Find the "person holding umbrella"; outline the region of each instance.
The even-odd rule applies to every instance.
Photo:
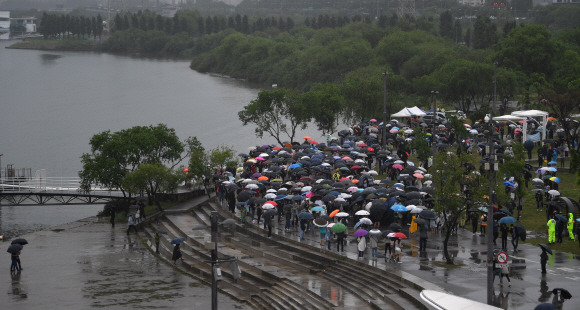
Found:
[[[358,253],[358,257],[359,259],[363,259],[364,257],[364,251],[365,251],[367,246],[366,243],[366,237],[364,236],[359,236],[361,237],[357,237],[358,244],[357,245]]]
[[[10,271],[19,271],[23,269],[20,267],[19,266],[19,255],[21,254],[21,250],[19,250],[11,253],[11,262]]]
[[[552,254],[552,252],[550,248],[544,244],[538,244],[541,248],[542,249],[542,253],[540,254],[541,272],[542,274],[546,274],[546,266],[548,259],[548,253]]]
[[[183,261],[182,254],[180,248],[180,243],[176,243],[174,247],[172,255],[172,259],[174,262],[175,265],[176,263],[176,261],[180,259],[182,259],[182,263]]]
[[[507,244],[508,234],[509,230],[508,229],[507,224],[503,223],[500,224],[500,229],[502,234],[501,238],[502,244],[502,250],[506,251],[507,249]]]

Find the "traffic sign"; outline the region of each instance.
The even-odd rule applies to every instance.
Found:
[[[496,261],[501,264],[503,264],[507,263],[508,259],[508,254],[505,252],[501,251],[497,254],[496,259]]]

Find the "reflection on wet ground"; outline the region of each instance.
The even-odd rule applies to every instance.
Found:
[[[63,309],[85,309],[91,307],[118,309],[126,308],[183,309],[211,309],[211,300],[208,287],[156,259],[135,236],[127,237],[123,226],[119,225],[113,231],[108,224],[85,225],[71,224],[59,233],[48,231],[37,232],[26,236],[29,244],[25,246],[21,256],[23,271],[0,277],[0,300],[4,309],[42,309],[49,305]],[[225,296],[219,295],[218,301],[220,309],[247,309]]]

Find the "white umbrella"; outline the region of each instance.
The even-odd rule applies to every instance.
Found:
[[[301,192],[304,192],[311,191],[312,187],[310,186],[304,186],[301,190]]]
[[[275,193],[278,191],[275,189],[269,189],[268,188],[267,193]]]
[[[356,212],[355,215],[363,216],[367,216],[371,214],[368,211],[364,210],[360,210]]]
[[[346,217],[350,216],[348,213],[344,212],[340,212],[336,214],[335,217]]]
[[[367,174],[372,175],[378,175],[378,172],[374,170],[371,170],[367,172],[369,173]]]
[[[556,190],[549,190],[548,193],[549,194],[553,196],[559,196],[560,194],[560,192]]]
[[[263,209],[265,210],[270,209],[274,209],[275,207],[275,206],[269,203],[267,203],[263,205],[262,208]]]
[[[269,199],[274,199],[278,196],[274,193],[269,193],[265,195],[264,198]]]
[[[539,178],[535,178],[531,181],[534,182],[538,182],[543,183],[543,180]]]
[[[370,219],[365,217],[366,218],[362,218],[358,221],[362,224],[371,225],[373,224],[371,220]]]
[[[249,184],[245,187],[248,189],[252,189],[250,190],[254,189],[258,189],[260,187],[256,184]]]

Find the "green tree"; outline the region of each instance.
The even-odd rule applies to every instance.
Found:
[[[453,264],[454,259],[450,254],[448,250],[448,243],[452,232],[458,224],[459,218],[465,215],[469,205],[477,202],[478,197],[483,197],[484,187],[485,182],[484,178],[472,170],[468,169],[469,166],[475,167],[478,161],[475,155],[469,154],[463,154],[459,157],[453,152],[438,152],[436,161],[434,167],[433,178],[435,189],[435,210],[441,213],[444,218],[444,227],[445,237],[443,243],[443,251],[447,264]],[[464,193],[465,188],[469,190],[471,200],[468,201]]]
[[[304,102],[307,106],[311,107],[308,112],[311,116],[319,131],[321,131],[323,135],[330,134],[336,131],[337,121],[340,114],[343,110],[345,106],[345,100],[340,94],[340,88],[338,85],[329,83],[321,84],[320,83],[314,85],[309,91],[303,94]]]
[[[483,49],[488,48],[492,46],[497,42],[498,38],[497,29],[496,25],[492,22],[490,18],[479,15],[476,20],[474,24],[473,31],[473,47],[476,49]]]
[[[146,163],[138,166],[136,170],[127,173],[122,181],[122,185],[130,194],[137,195],[143,192],[145,192],[148,198],[149,204],[155,204],[160,212],[163,211],[162,207],[160,203],[159,194],[164,193],[174,193],[183,177],[159,163],[148,164]]]
[[[188,166],[189,171],[188,173],[199,185],[199,183],[203,184],[205,190],[209,196],[209,191],[205,182],[203,182],[205,178],[210,178],[211,176],[210,165],[207,153],[206,153],[205,149],[197,137],[192,137],[188,142],[188,147],[190,151],[190,158]]]
[[[116,132],[105,131],[95,135],[90,139],[91,152],[82,154],[81,161],[83,167],[79,174],[81,181],[81,190],[85,192],[90,191],[92,186],[100,186],[110,190],[120,190],[126,196],[126,190],[123,186],[122,181],[128,173],[133,171],[143,164],[167,163],[175,166],[182,158],[181,156],[185,147],[176,135],[174,130],[163,124],[155,126],[137,126]]]
[[[453,27],[453,18],[452,13],[448,10],[440,14],[440,18],[439,31],[440,35],[447,38],[454,39],[455,35]]]
[[[244,126],[251,124],[255,125],[255,133],[258,138],[262,138],[266,134],[272,137],[281,145],[286,136],[292,142],[294,141],[297,129],[306,129],[307,124],[310,120],[308,113],[309,107],[305,105],[301,95],[296,90],[282,89],[275,90],[261,90],[257,98],[243,108],[237,115]]]

